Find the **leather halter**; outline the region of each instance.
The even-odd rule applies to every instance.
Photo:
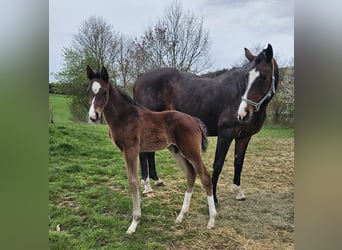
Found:
[[[272,82],[271,86],[269,90],[259,102],[255,102],[243,97],[240,98],[248,104],[252,105],[255,109],[254,111],[257,112],[260,110],[260,106],[264,103],[265,100],[272,97],[272,95],[276,93],[275,84],[274,67],[274,63],[272,59]]]

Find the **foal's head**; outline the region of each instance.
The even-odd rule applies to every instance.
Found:
[[[101,72],[95,72],[91,69],[89,64],[86,69],[87,73],[87,76],[89,80],[88,92],[90,100],[91,105],[88,113],[89,117],[89,121],[93,122],[97,122],[100,118],[102,113],[108,102],[109,98],[109,93],[110,85],[108,73],[105,67],[102,67]]]
[[[250,118],[252,117],[254,112],[258,112],[263,104],[271,99],[275,93],[276,88],[278,81],[279,76],[277,63],[273,57],[273,51],[272,46],[268,43],[268,47],[262,51],[259,55],[255,56],[247,49],[245,47],[245,55],[250,62],[250,67],[247,73],[247,86],[245,92],[241,98],[241,102],[238,111],[238,120],[244,120],[247,116]]]

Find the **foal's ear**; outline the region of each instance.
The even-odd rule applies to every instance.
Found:
[[[246,48],[244,48],[245,52],[245,55],[246,57],[250,62],[254,60],[255,58],[255,56]]]
[[[102,79],[106,81],[107,83],[109,78],[108,74],[107,69],[103,66],[101,70],[101,75],[100,75]]]
[[[273,56],[273,49],[271,45],[272,44],[268,44],[268,46],[266,50],[266,55],[267,61],[271,62],[270,61],[272,60]]]
[[[95,75],[95,74],[89,65],[88,64],[86,68],[87,74],[87,76],[89,80],[93,79]]]

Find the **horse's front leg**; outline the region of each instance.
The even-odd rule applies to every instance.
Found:
[[[248,137],[235,139],[235,148],[234,169],[234,177],[232,187],[232,191],[237,194],[236,195],[236,199],[239,200],[243,200],[246,198],[243,191],[241,190],[240,183],[240,179],[245,155],[251,136]]]
[[[226,156],[231,143],[233,139],[233,135],[226,131],[223,131],[219,133],[217,141],[215,156],[213,167],[212,182],[213,188],[213,192],[215,207],[217,208],[219,207],[219,203],[217,197],[216,191],[217,187],[217,183],[219,178],[220,173],[221,173],[224,162]]]
[[[139,186],[138,177],[137,166],[137,162],[138,152],[135,150],[132,150],[128,151],[124,151],[124,155],[126,163],[127,172],[129,188],[132,195],[133,205],[133,218],[132,222],[127,231],[128,234],[131,234],[135,232],[137,226],[140,221],[141,215],[140,199]]]

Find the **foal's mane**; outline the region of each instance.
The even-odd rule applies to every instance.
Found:
[[[112,84],[111,80],[109,83],[110,83],[111,88],[115,89],[119,94],[122,98],[130,104],[137,107],[142,107],[142,106],[136,103],[131,96],[126,93],[125,91],[118,87]]]

